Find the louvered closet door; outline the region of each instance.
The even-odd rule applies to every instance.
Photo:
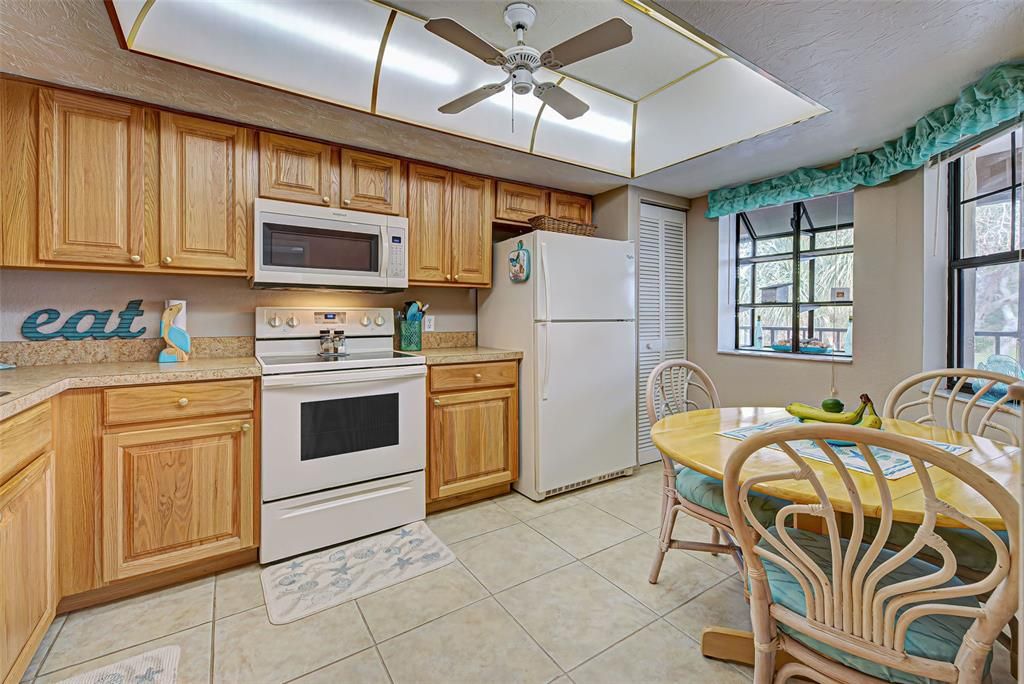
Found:
[[[642,203],[638,246],[638,403],[638,459],[641,464],[657,461],[660,457],[650,438],[650,428],[646,408],[646,385],[649,374],[661,361],[686,357],[685,246],[685,213],[679,210]]]

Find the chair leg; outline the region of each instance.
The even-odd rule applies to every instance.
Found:
[[[769,650],[755,650],[754,659],[754,673],[753,680],[754,684],[772,684],[775,680],[775,667],[776,651],[773,649]]]
[[[1009,622],[1011,635],[1009,652],[1010,656],[1010,671],[1014,679],[1019,679],[1018,668],[1018,656],[1020,644],[1020,637],[1019,632],[1020,626],[1018,618],[1014,615]]]
[[[670,500],[668,493],[663,497],[666,504],[662,507],[665,511],[660,532],[658,548],[656,554],[649,576],[649,583],[656,584],[658,579],[665,555],[669,548],[672,533],[678,512],[674,504],[674,497]]]
[[[720,532],[717,527],[711,526],[711,543],[716,544],[720,543]],[[713,552],[710,554],[717,557],[719,553]]]

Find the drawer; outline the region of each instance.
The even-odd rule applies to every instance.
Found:
[[[52,432],[51,410],[49,400],[24,411],[0,423],[0,484],[6,480],[39,455],[51,448]]]
[[[436,366],[430,368],[430,391],[434,392],[515,385],[517,378],[518,370],[516,361],[494,362],[475,364],[461,364],[446,366]]]
[[[108,425],[135,423],[210,415],[252,411],[254,406],[254,389],[252,379],[231,380],[153,385],[109,389],[104,391],[104,422]]]

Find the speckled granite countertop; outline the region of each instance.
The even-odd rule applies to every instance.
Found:
[[[11,392],[0,397],[0,421],[68,389],[79,388],[236,378],[261,376],[261,369],[255,357],[247,357],[198,359],[182,363],[164,364],[153,362],[122,362],[29,366],[0,371],[0,392]]]
[[[444,365],[521,359],[524,354],[520,351],[507,350],[485,347],[450,347],[448,348],[425,349],[420,352],[426,359],[426,365]]]

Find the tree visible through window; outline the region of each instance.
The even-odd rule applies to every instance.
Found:
[[[838,356],[852,356],[852,306],[854,225],[852,192],[740,213],[735,216],[736,274],[735,347],[742,351],[777,351],[805,354],[834,354]]]

